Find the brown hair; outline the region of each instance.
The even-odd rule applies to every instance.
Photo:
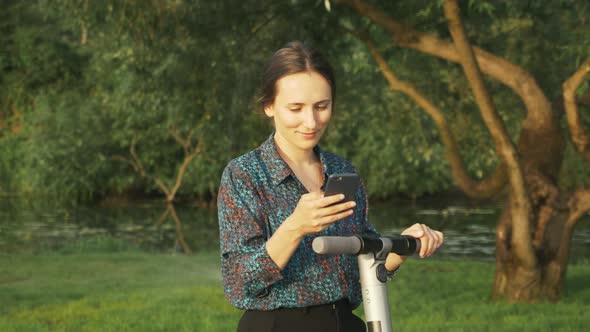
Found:
[[[332,99],[335,99],[336,86],[332,68],[328,62],[318,51],[299,41],[292,41],[275,52],[268,63],[263,73],[262,90],[258,101],[263,108],[273,103],[277,93],[276,84],[278,80],[285,76],[298,73],[310,71],[316,72],[326,79],[331,87]]]

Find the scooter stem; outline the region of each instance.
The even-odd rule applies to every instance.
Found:
[[[358,256],[358,263],[359,267],[361,288],[367,328],[367,332],[392,332],[391,318],[386,285],[385,259],[376,258],[374,253],[366,253]]]

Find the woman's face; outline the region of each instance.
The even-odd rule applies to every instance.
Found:
[[[331,88],[327,80],[317,72],[303,72],[285,76],[277,81],[276,97],[273,104],[268,106],[264,110],[267,116],[273,118],[276,132],[275,138],[282,148],[301,150],[311,150],[318,143],[326,128],[330,119],[332,110],[332,99]]]

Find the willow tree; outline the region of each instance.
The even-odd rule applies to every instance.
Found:
[[[403,94],[410,98],[432,119],[437,128],[454,181],[468,196],[482,198],[504,193],[506,202],[496,228],[496,269],[492,298],[531,302],[545,299],[558,300],[564,285],[573,231],[580,219],[590,208],[590,190],[583,187],[568,191],[562,190],[558,185],[559,172],[564,158],[565,135],[560,123],[560,115],[565,112],[571,140],[579,153],[590,163],[589,143],[579,112],[579,105],[590,93],[585,82],[590,71],[590,59],[582,63],[563,81],[561,97],[552,102],[533,74],[526,69],[491,51],[471,44],[469,25],[464,23],[457,0],[444,0],[444,11],[434,1],[428,4],[429,10],[439,10],[440,22],[446,26],[446,34],[439,31],[422,32],[393,15],[404,4],[375,5],[365,0],[337,0],[332,3],[343,6],[343,13],[351,9],[354,16],[364,18],[351,25],[348,19],[345,29],[364,43],[369,50],[392,91]],[[467,171],[453,132],[444,111],[423,91],[411,82],[399,78],[392,60],[385,57],[383,50],[392,45],[399,49],[411,50],[453,63],[461,66],[483,120],[491,137],[499,162],[495,170],[481,178],[476,178]],[[506,125],[498,111],[488,87],[489,78],[501,83],[520,99],[526,111],[520,126],[518,136],[514,138],[507,132]],[[580,57],[588,57],[588,45],[575,49]],[[491,2],[480,2],[483,10],[489,10],[495,5]],[[579,1],[579,7],[589,13],[588,6]],[[475,2],[470,2],[462,8],[469,10]],[[498,4],[498,6],[518,6],[514,4]],[[520,8],[522,14],[529,8]],[[567,1],[570,6],[577,1]],[[534,19],[534,15],[528,15],[528,19]]]

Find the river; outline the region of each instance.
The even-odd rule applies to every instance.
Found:
[[[73,208],[57,207],[39,200],[9,199],[0,199],[0,252],[5,253],[51,251],[83,239],[101,237],[120,239],[149,252],[165,252],[182,251],[178,240],[178,225],[170,214],[161,219],[166,207],[163,203],[151,201],[139,202],[123,206],[81,206]],[[416,222],[424,223],[445,233],[445,244],[435,256],[440,258],[494,260],[494,229],[501,207],[498,203],[477,203],[463,199],[439,197],[435,199],[424,199],[416,201],[402,200],[392,200],[371,205],[369,214],[371,222],[385,235],[397,235],[405,228]],[[186,244],[192,252],[215,251],[219,247],[216,209],[185,205],[174,208],[182,225],[182,234]],[[586,215],[578,225],[573,240],[570,261],[590,258],[590,216]]]

